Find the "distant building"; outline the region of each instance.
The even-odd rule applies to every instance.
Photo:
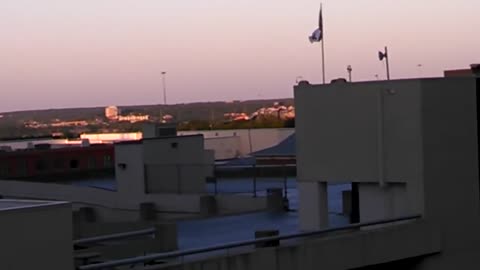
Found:
[[[110,106],[105,108],[105,116],[107,119],[114,120],[118,119],[119,115],[120,115],[120,111],[118,107],[116,106]]]
[[[444,73],[444,77],[470,77],[474,75],[474,74],[471,69],[458,69],[454,70],[445,70]]]
[[[174,117],[171,115],[167,114],[163,116],[162,119],[162,123],[168,123],[173,121]]]
[[[100,145],[95,145],[84,147],[75,146],[52,149],[49,144],[36,145],[34,149],[0,152],[0,177],[8,179],[32,178],[46,176],[59,176],[110,169],[113,169],[114,159],[114,147],[112,144]]]
[[[465,69],[449,70],[444,71],[444,77],[465,77],[480,76],[480,64],[471,64],[469,69]]]
[[[293,106],[288,106],[288,107],[279,102],[275,102],[272,107],[263,107],[259,109],[250,116],[250,119],[254,119],[258,117],[276,118],[284,120],[291,119],[295,118],[295,107]]]
[[[84,120],[80,121],[69,121],[55,122],[50,124],[51,127],[66,127],[83,126],[88,126],[88,122]]]
[[[123,121],[133,123],[137,122],[148,121],[149,119],[149,115],[129,115],[125,116],[118,116],[117,119],[119,121]]]
[[[111,143],[123,141],[139,140],[142,139],[142,133],[140,132],[132,132],[128,133],[90,133],[82,134],[80,135],[80,139],[84,140],[88,140],[91,142],[104,144],[105,143]]]
[[[142,129],[142,135],[144,139],[149,139],[163,137],[168,137],[177,136],[177,127],[175,123],[166,123],[162,124],[148,123],[144,123]]]
[[[250,117],[245,113],[225,113],[224,116],[225,120],[232,121],[246,121],[250,120]]]

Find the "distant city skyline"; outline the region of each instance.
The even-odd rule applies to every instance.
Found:
[[[6,0],[0,3],[0,70],[0,111],[117,105],[163,104],[162,71],[166,71],[169,104],[202,101],[241,100],[264,98],[285,98],[294,96],[292,88],[299,76],[313,83],[321,83],[320,45],[309,43],[308,37],[317,26],[319,1],[231,1],[209,0],[202,1],[112,0],[93,1],[27,0]],[[352,76],[354,81],[376,80],[375,75],[385,80],[385,68],[377,57],[377,52],[388,45],[392,79],[439,76],[447,69],[467,68],[471,63],[480,62],[478,29],[480,24],[477,18],[480,2],[473,0],[448,1],[444,0],[403,1],[381,0],[349,1],[323,0],[323,7],[327,76],[327,81],[340,77],[348,78],[347,65],[353,66]]]

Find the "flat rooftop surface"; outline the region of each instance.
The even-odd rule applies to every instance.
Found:
[[[187,220],[178,222],[178,240],[180,249],[199,248],[207,246],[254,239],[254,234],[256,230],[278,230],[280,234],[287,234],[299,232],[298,203],[298,192],[296,188],[296,184],[294,180],[288,180],[288,196],[291,211],[282,213],[262,212],[247,214],[192,220]],[[342,191],[352,189],[349,184],[328,185],[329,207],[329,223],[330,227],[337,227],[349,224],[349,217],[341,214],[342,208]],[[238,191],[238,188],[242,184],[238,182],[230,183],[238,187],[233,189]],[[244,185],[249,184],[244,182]],[[258,194],[261,196],[265,194]]]
[[[178,241],[180,249],[198,248],[207,246],[254,239],[254,234],[256,230],[279,230],[279,234],[286,234],[299,232],[298,204],[298,193],[296,179],[292,178],[285,179],[279,178],[259,178],[256,182],[256,194],[260,197],[266,196],[266,190],[270,188],[282,188],[287,187],[287,195],[290,211],[281,213],[262,212],[191,220],[178,221]],[[349,217],[342,214],[342,192],[345,190],[351,190],[351,184],[336,184],[328,186],[328,195],[329,221],[330,227],[336,227],[349,224]],[[218,194],[235,194],[238,196],[253,196],[254,190],[253,180],[248,178],[241,179],[217,179],[216,188],[214,183],[207,183],[207,192],[210,194],[215,194],[215,190]],[[74,185],[87,186],[110,190],[116,190],[116,184],[114,179],[91,179],[87,181],[75,181],[71,183]]]

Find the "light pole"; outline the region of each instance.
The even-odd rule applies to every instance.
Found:
[[[304,79],[303,78],[302,76],[297,76],[296,78],[296,82],[297,84]]]
[[[167,105],[167,101],[166,84],[166,73],[164,70],[162,73],[161,71],[162,76],[163,88],[163,93],[164,105]]]
[[[419,75],[419,77],[422,77],[423,73],[422,75],[422,69],[423,65],[421,64],[417,64],[418,71]]]
[[[347,71],[349,76],[349,82],[352,82],[352,70],[353,70],[351,66],[352,65],[348,65],[347,67]]]

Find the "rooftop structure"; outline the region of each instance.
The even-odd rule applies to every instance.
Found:
[[[2,240],[2,246],[0,254],[1,268],[12,270],[39,269],[66,270],[72,270],[73,266],[72,253],[73,255],[72,238],[71,207],[70,204],[62,202],[40,201],[12,200],[0,199],[0,222],[2,225],[2,230],[0,230],[0,237]]]

